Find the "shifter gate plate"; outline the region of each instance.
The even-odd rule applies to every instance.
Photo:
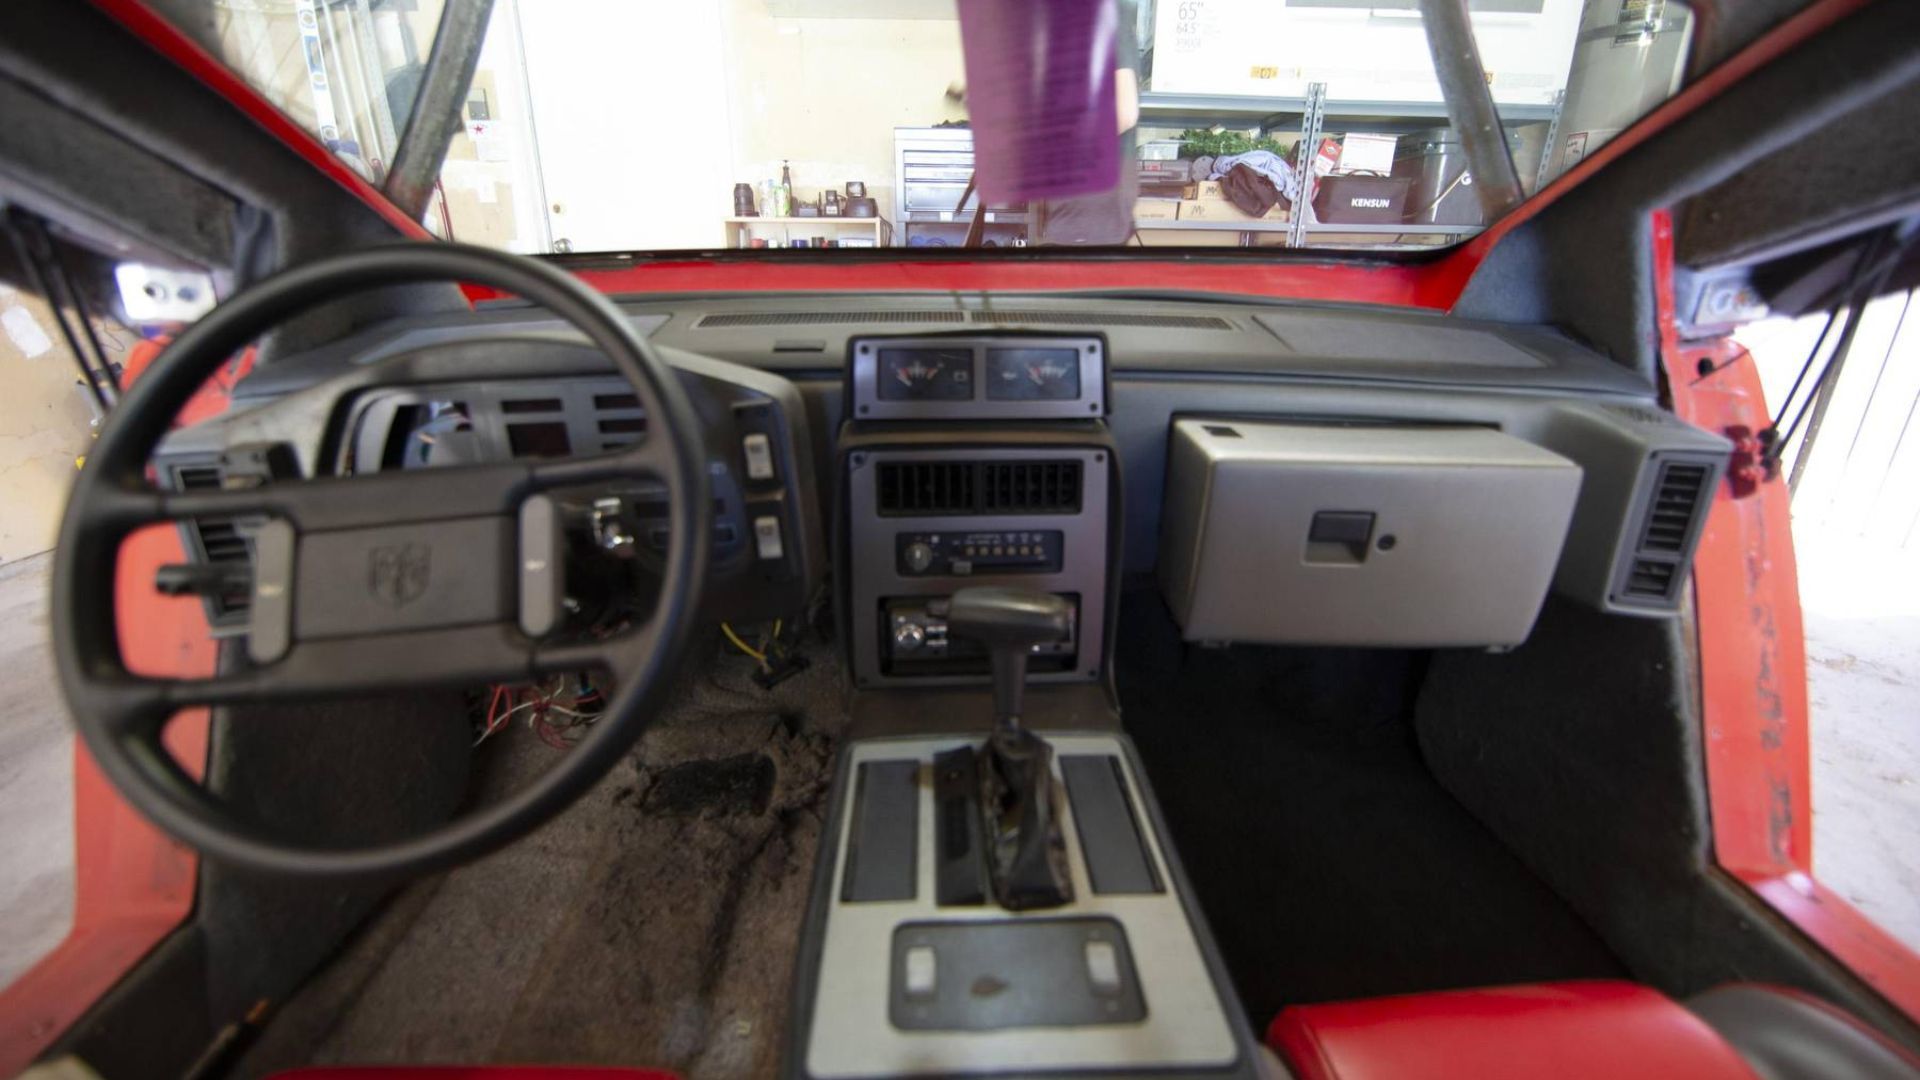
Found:
[[[989,1030],[1025,1027],[1070,1027],[1139,1022],[1148,1013],[1123,926],[1109,917],[1073,917],[907,923],[897,927],[892,941],[889,1014],[894,1027],[906,1030]],[[932,949],[934,978],[930,993],[919,983],[908,993],[909,951]],[[924,966],[926,952],[916,952]]]

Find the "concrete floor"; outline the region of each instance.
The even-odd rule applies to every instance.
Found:
[[[0,939],[0,986],[6,985],[64,937],[71,922],[73,898],[72,736],[47,645],[47,578],[52,556],[42,554],[0,565],[0,671],[5,673],[5,691],[0,693],[0,818],[11,825],[0,832],[0,909],[8,915]]]
[[[76,462],[90,445],[92,415],[58,330],[42,300],[0,284],[0,432],[0,580],[0,818],[10,825],[0,832],[0,910],[8,913],[5,929],[0,932],[0,986],[4,986],[65,935],[72,913],[71,738],[46,643],[46,606],[49,554]],[[128,341],[125,332],[101,325],[102,342],[117,361]]]
[[[1796,522],[1806,630],[1812,753],[1814,859],[1816,876],[1912,948],[1920,952],[1920,561],[1871,544],[1829,537]]]

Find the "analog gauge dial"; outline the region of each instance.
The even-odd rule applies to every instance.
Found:
[[[973,399],[973,353],[971,349],[915,349],[883,349],[879,351],[878,396],[882,401],[965,401]]]
[[[999,348],[987,350],[986,377],[989,401],[1072,401],[1081,395],[1080,364],[1078,351],[1070,348]]]

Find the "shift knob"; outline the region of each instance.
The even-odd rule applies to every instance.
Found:
[[[1072,606],[1061,597],[1040,591],[1010,587],[978,586],[961,589],[952,595],[947,618],[948,632],[981,643],[989,649],[993,671],[996,727],[1018,727],[1028,659],[1034,645],[1059,642],[1070,634]]]

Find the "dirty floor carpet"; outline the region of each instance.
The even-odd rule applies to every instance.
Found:
[[[768,693],[751,684],[749,662],[717,650],[691,665],[674,700],[629,757],[582,801],[544,828],[487,859],[404,890],[297,998],[285,1005],[236,1072],[250,1077],[298,1064],[535,1062],[644,1065],[674,1069],[690,1079],[769,1076],[780,1061],[795,950],[844,715],[837,667],[823,649],[807,671]],[[521,727],[480,761],[483,788],[508,791],[551,763],[554,753]]]

